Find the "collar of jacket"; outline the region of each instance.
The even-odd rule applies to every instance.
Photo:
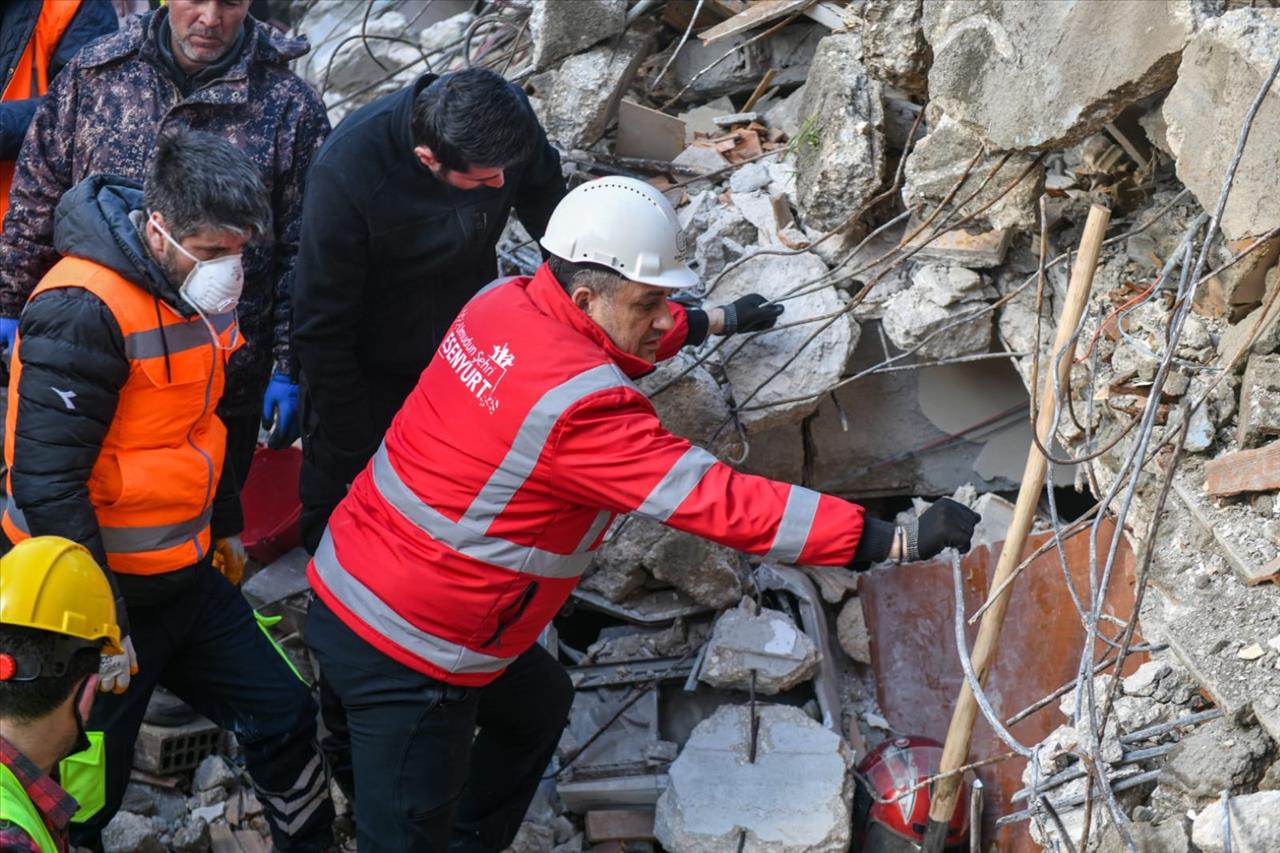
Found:
[[[596,344],[633,380],[654,371],[655,365],[637,356],[624,352],[615,345],[604,330],[574,303],[551,272],[548,264],[544,262],[537,270],[526,286],[526,290],[532,302],[545,314],[563,323]]]
[[[408,96],[402,98],[395,108],[390,126],[392,136],[398,135],[404,151],[408,152],[413,163],[422,174],[436,180],[430,169],[420,162],[413,150],[416,146],[413,135],[412,126],[413,105],[418,94],[440,76],[428,71],[420,76],[408,87]]]
[[[247,79],[250,66],[256,64],[276,65],[287,71],[287,63],[308,53],[311,47],[305,37],[288,37],[270,26],[262,24],[251,16],[246,16],[246,43],[239,60],[222,78],[193,93],[188,100],[209,103],[245,103],[248,99]],[[163,7],[157,10],[129,18],[118,32],[86,46],[77,56],[81,68],[93,68],[136,57],[148,60],[159,68],[163,68],[155,41],[162,21],[169,11]]]

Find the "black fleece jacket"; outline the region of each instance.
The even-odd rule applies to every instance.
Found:
[[[539,128],[532,161],[506,170],[504,187],[460,190],[439,181],[414,156],[410,122],[413,98],[436,77],[428,73],[406,88],[367,105],[345,119],[321,148],[307,178],[293,298],[293,353],[307,391],[308,445],[324,444],[324,463],[333,476],[351,480],[376,448],[389,419],[414,386],[458,312],[475,293],[497,276],[495,247],[513,207],[532,237],[541,238],[554,207],[566,193],[559,157]]]
[[[90,291],[69,287],[44,292],[31,299],[21,314],[17,355],[23,369],[17,391],[13,458],[10,473],[13,500],[22,511],[32,535],[60,535],[86,545],[100,565],[108,565],[96,514],[90,501],[88,483],[103,442],[115,416],[118,398],[131,370],[120,328],[110,309]],[[55,211],[55,245],[60,255],[84,258],[111,269],[187,317],[196,316],[145,249],[138,228],[142,221],[142,190],[136,182],[116,176],[100,175],[84,180],[63,196]],[[178,571],[148,577],[107,574],[130,606],[159,603],[189,582],[192,567],[175,567]],[[219,489],[234,488],[233,478],[225,478]]]

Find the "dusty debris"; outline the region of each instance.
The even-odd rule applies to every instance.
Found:
[[[1230,823],[1231,850],[1240,853],[1258,853],[1280,849],[1280,791],[1266,791],[1229,798],[1228,819],[1224,820],[1222,804],[1214,804],[1206,807],[1195,816],[1192,834],[1193,842],[1205,853],[1222,853],[1226,848],[1225,824]]]
[[[978,312],[995,293],[995,289],[984,282],[982,276],[969,269],[928,263],[916,269],[912,276],[912,286],[890,298],[884,306],[883,328],[895,346],[906,351],[920,346],[919,353],[922,358],[938,359],[985,351],[990,343],[993,317],[990,311]],[[944,327],[948,327],[944,333],[934,335]]]
[[[805,118],[796,147],[798,170],[796,203],[807,225],[825,230],[837,227],[878,192],[884,177],[884,115],[880,84],[869,77],[860,61],[862,44],[855,34],[833,34],[823,39],[815,55],[800,111]]]
[[[625,26],[626,0],[580,0],[574,3],[532,3],[528,25],[533,41],[532,60],[534,67],[541,69],[560,59],[579,52],[599,42],[621,33]]]
[[[857,29],[863,44],[864,62],[873,76],[916,97],[926,97],[928,89],[928,75],[932,54],[921,27],[924,0],[869,0],[862,7]]]
[[[698,726],[670,770],[670,786],[658,801],[654,834],[667,849],[699,853],[736,849],[741,834],[747,835],[746,849],[779,853],[846,850],[850,842],[850,816],[853,783],[847,769],[853,759],[844,740],[791,706],[760,705],[755,762],[750,761],[752,724],[750,708],[726,704]]]
[[[1177,176],[1207,208],[1217,200],[1225,170],[1234,153],[1246,110],[1274,64],[1274,47],[1280,40],[1280,9],[1238,9],[1208,22],[1189,45],[1177,81],[1163,104],[1163,115],[1168,124],[1168,142],[1177,160]],[[1280,175],[1275,168],[1274,151],[1267,141],[1280,134],[1280,116],[1273,110],[1261,110],[1235,177],[1235,191],[1230,195],[1222,222],[1222,230],[1229,238],[1238,239],[1280,226]],[[1272,83],[1271,97],[1280,97],[1280,82]]]
[[[756,692],[769,695],[784,691],[812,677],[819,659],[819,652],[811,639],[782,612],[765,608],[756,613],[754,605],[745,599],[739,606],[724,613],[716,622],[699,675],[701,680],[713,686],[743,690],[754,688]]]
[[[924,3],[923,31],[934,53],[928,79],[931,101],[948,114],[976,129],[997,150],[1037,150],[1075,144],[1116,116],[1125,106],[1163,89],[1174,81],[1183,49],[1201,20],[1201,6],[1186,0],[1172,0],[1154,17],[1147,3],[1056,3],[1045,6],[1018,3],[981,6],[963,2]]]
[[[652,48],[652,34],[636,27],[595,48],[569,57],[551,75],[550,84],[534,82],[542,107],[540,117],[549,139],[567,148],[585,147],[598,141],[615,115],[627,87],[636,74],[641,62]]]
[[[841,647],[856,663],[871,664],[870,638],[867,628],[862,602],[859,598],[853,597],[846,601],[840,611],[837,621],[837,635]]]
[[[1240,389],[1238,416],[1237,443],[1240,448],[1247,448],[1259,445],[1266,439],[1280,436],[1280,355],[1259,355],[1249,358]]]

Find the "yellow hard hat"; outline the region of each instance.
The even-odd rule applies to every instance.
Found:
[[[38,536],[22,541],[0,559],[0,624],[38,629],[83,640],[87,643],[101,646],[106,653],[121,654],[121,636],[113,593],[107,578],[86,547],[59,536]]]

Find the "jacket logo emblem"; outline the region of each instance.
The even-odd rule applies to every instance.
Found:
[[[493,351],[489,357],[499,368],[505,369],[510,367],[514,363],[515,357],[509,350],[507,344],[493,346]]]
[[[454,373],[457,378],[492,415],[500,405],[495,392],[507,371],[514,363],[515,357],[506,343],[492,346],[492,352],[486,353],[475,341],[468,332],[464,320],[467,313],[463,311],[441,343],[437,355]]]
[[[50,389],[59,396],[67,410],[75,410],[76,407],[72,400],[78,395],[74,390],[70,390],[64,391],[50,385]]]

